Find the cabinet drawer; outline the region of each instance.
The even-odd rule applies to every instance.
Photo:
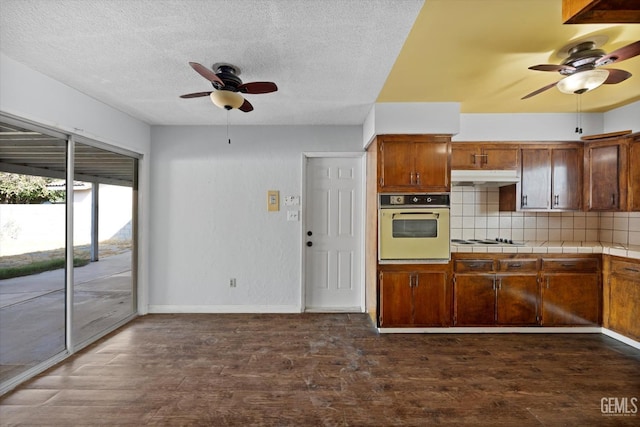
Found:
[[[611,260],[611,274],[631,276],[639,281],[640,281],[640,263],[636,262],[617,260]]]
[[[593,258],[564,258],[548,259],[542,258],[542,271],[561,272],[594,272],[598,271],[599,263],[597,259]]]
[[[504,259],[498,261],[498,271],[503,272],[537,272],[537,259]]]
[[[493,260],[485,259],[479,259],[475,260],[456,260],[454,266],[456,272],[488,272],[493,271]]]

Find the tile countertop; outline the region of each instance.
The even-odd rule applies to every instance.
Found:
[[[486,245],[478,244],[472,245],[451,243],[451,253],[533,253],[540,254],[551,253],[578,253],[583,254],[596,253],[600,253],[636,259],[640,259],[640,245],[626,245],[614,243],[567,241],[526,241],[524,246],[520,246],[500,244]]]

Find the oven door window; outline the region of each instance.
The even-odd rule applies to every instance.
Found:
[[[407,218],[403,215],[399,218],[394,218],[392,221],[392,234],[393,238],[434,238],[438,237],[438,220],[434,218]]]

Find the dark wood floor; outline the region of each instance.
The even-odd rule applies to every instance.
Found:
[[[186,425],[403,426],[423,426],[428,424],[514,426],[567,425],[640,425],[640,416],[604,416],[601,411],[601,398],[640,398],[640,351],[598,334],[553,335],[549,334],[378,335],[366,315],[328,314],[295,315],[149,315],[136,320],[0,399],[0,425]]]

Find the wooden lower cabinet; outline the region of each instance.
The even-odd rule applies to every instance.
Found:
[[[440,271],[426,271],[422,269],[412,269],[408,266],[381,266],[379,273],[379,327],[412,327],[449,326],[451,317],[450,305],[451,297],[449,282],[448,266],[440,267]]]
[[[608,282],[608,310],[605,327],[632,339],[640,341],[640,261],[635,260],[612,257]]]
[[[497,304],[496,311],[496,323],[499,325],[512,325],[516,326],[537,325],[539,318],[539,295],[537,275],[506,275],[498,276]]]
[[[533,274],[524,275],[482,274],[456,274],[454,284],[454,325],[459,326],[481,326],[508,325],[521,326],[536,325],[538,321],[538,315],[539,297],[537,275]]]
[[[542,326],[589,325],[602,325],[602,295],[600,257],[590,257],[574,257],[542,258],[541,262],[542,294]]]
[[[543,277],[542,302],[542,326],[554,326],[597,325],[601,324],[600,316],[601,310],[601,292],[599,275],[592,273],[582,274],[548,274]]]

